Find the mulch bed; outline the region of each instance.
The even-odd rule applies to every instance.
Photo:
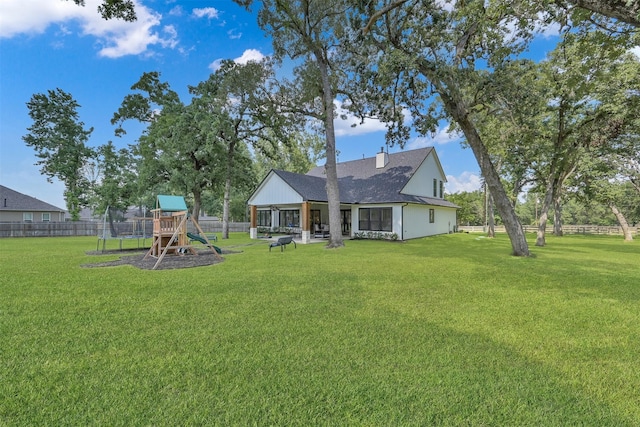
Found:
[[[224,261],[224,255],[227,254],[240,253],[240,252],[222,249],[222,256],[216,257],[211,250],[197,250],[198,255],[193,255],[189,253],[183,255],[167,254],[163,259],[156,269],[157,270],[179,269],[214,265]],[[140,251],[136,249],[134,254],[123,255],[118,260],[96,263],[82,265],[82,267],[89,268],[131,265],[140,269],[152,270],[158,259],[151,256],[144,260],[147,251]],[[132,251],[124,251],[112,250],[110,251],[91,251],[86,253],[89,255],[98,255],[131,253]]]

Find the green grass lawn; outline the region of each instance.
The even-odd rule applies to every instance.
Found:
[[[320,244],[292,246],[269,253],[265,241],[251,241],[242,233],[216,244],[243,252],[226,255],[223,264],[182,270],[147,271],[128,266],[84,269],[81,265],[116,259],[117,255],[90,256],[84,253],[95,249],[95,238],[46,238],[0,239],[0,425],[299,425],[483,425],[498,426],[551,425],[640,426],[640,243],[624,243],[620,237],[548,237],[548,247],[532,249],[534,256],[526,259],[509,257],[510,245],[505,234],[489,240],[472,234],[446,235],[407,242],[349,241],[340,250],[327,250]]]

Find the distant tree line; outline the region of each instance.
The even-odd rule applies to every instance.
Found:
[[[586,200],[578,195],[570,195],[562,202],[562,214],[565,224],[578,225],[619,226],[618,220],[609,207],[597,201]],[[458,218],[458,225],[467,226],[486,226],[488,217],[486,198],[486,193],[480,189],[475,191],[467,191],[446,195],[447,199],[461,207],[457,212]],[[538,226],[541,206],[541,196],[531,191],[524,194],[524,199],[517,202],[516,207],[517,214],[521,221],[522,225]],[[640,194],[628,184],[621,184],[620,189],[622,197],[620,206],[628,215],[629,225],[636,226],[640,224]],[[494,216],[496,225],[502,225],[498,214]],[[553,223],[548,219],[547,226]]]

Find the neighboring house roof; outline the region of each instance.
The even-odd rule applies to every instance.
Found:
[[[13,190],[7,187],[0,185],[0,210],[7,211],[45,212],[65,212],[65,210],[35,198]]]
[[[438,198],[423,197],[401,193],[407,183],[429,155],[436,152],[431,147],[421,149],[389,154],[386,166],[382,168],[376,168],[376,161],[375,157],[341,163],[337,163],[337,170],[340,199],[342,203],[356,204],[393,203],[415,203],[457,208],[458,206],[448,201]],[[305,175],[279,170],[271,171],[283,180],[306,201],[326,202],[328,199],[326,191],[326,180],[323,165],[313,169]],[[440,173],[444,180],[444,174],[438,161],[437,163]]]

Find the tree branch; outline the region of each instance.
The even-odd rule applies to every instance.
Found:
[[[371,28],[379,18],[394,9],[401,6],[409,0],[399,0],[386,6],[375,13],[371,16],[367,24],[363,30],[363,34],[365,35],[369,32]]]
[[[567,0],[567,3],[610,17],[637,27],[640,26],[640,2],[636,1],[618,0],[611,1],[595,0]],[[558,2],[562,5],[563,2]]]

